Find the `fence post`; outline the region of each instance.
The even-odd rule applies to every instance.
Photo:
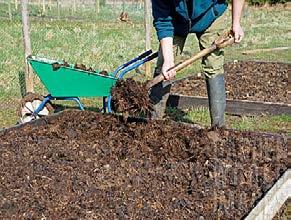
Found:
[[[18,0],[16,0],[14,1],[15,5],[15,10],[19,9],[18,8]],[[10,0],[9,3],[10,5]]]
[[[122,12],[125,12],[125,0],[122,0]]]
[[[73,12],[76,12],[76,7],[77,9],[76,4],[76,0],[73,0]]]
[[[46,9],[45,0],[42,0],[42,7],[43,15],[45,15]]]
[[[57,16],[59,20],[60,18],[60,4],[59,0],[57,0]]]
[[[49,0],[48,5],[49,10],[53,9],[52,8],[52,0]]]
[[[95,9],[97,14],[99,14],[100,10],[100,0],[96,0],[95,3]]]
[[[8,5],[8,11],[10,22],[12,19],[12,17],[11,4],[9,0]]]
[[[149,0],[145,0],[144,3],[144,18],[145,36],[145,49],[147,50],[151,49],[151,1]],[[151,76],[151,64],[152,63],[148,62],[145,65],[145,72],[147,76]]]
[[[27,62],[26,58],[30,55],[31,55],[31,46],[29,30],[29,24],[28,5],[28,0],[23,0],[21,1],[22,9],[22,15],[23,35],[24,46],[25,64],[25,86],[26,92],[34,92],[33,81],[33,72],[30,66]]]

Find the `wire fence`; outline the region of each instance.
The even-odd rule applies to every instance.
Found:
[[[145,23],[144,1],[130,0],[132,1],[102,0],[82,0],[78,1],[60,0],[32,0],[28,2],[29,28],[29,33],[31,41],[31,54],[37,56],[62,61],[66,61],[72,64],[81,63],[96,70],[101,70],[112,71],[117,67],[141,53],[145,51]],[[23,45],[23,34],[22,11],[21,1],[8,0],[0,2],[0,41],[2,42],[0,46],[0,119],[0,128],[4,126],[15,124],[19,118],[19,110],[22,104],[21,101],[27,90],[27,79],[24,66],[25,55]],[[37,76],[33,74],[33,84],[34,92],[41,95],[47,95],[48,92]],[[96,106],[100,106],[100,99],[83,100],[88,107]],[[146,71],[143,66],[142,72]]]
[[[107,21],[108,17],[112,21],[119,19],[131,19],[135,21],[135,22],[143,20],[143,13],[144,5],[143,1],[137,0],[124,1],[110,0],[81,0],[77,1],[77,0],[72,1],[66,0],[30,0],[29,3],[29,16],[32,17],[52,19],[73,19],[78,20],[103,21],[103,19]],[[12,19],[16,18],[21,19],[21,2],[16,0],[9,0],[3,1],[0,1],[0,16]],[[130,18],[119,16],[125,13],[130,14]]]

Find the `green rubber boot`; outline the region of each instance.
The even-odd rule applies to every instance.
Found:
[[[152,101],[154,105],[154,110],[152,113],[152,118],[155,119],[161,119],[164,117],[166,108],[167,101],[170,93],[171,85],[168,85],[164,87],[162,82],[154,86],[153,87],[150,92],[150,98]]]
[[[206,80],[206,84],[207,88],[209,105],[209,109],[211,120],[211,126],[214,127],[220,127],[224,126],[224,115],[226,107],[226,100],[225,85],[225,81],[224,74],[220,74],[212,78],[207,78]]]

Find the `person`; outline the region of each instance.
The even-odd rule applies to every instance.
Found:
[[[199,46],[201,50],[210,46],[218,36],[222,33],[225,28],[225,20],[227,5],[226,1],[222,0],[152,0],[152,11],[154,20],[153,23],[156,30],[159,43],[159,54],[154,74],[154,76],[162,73],[167,81],[174,78],[177,73],[173,70],[168,70],[175,65],[174,61],[177,56],[182,53],[188,33],[195,33],[199,42]],[[224,124],[224,114],[226,105],[225,82],[223,64],[224,66],[224,51],[220,49],[202,58],[202,66],[206,81],[209,103],[209,109],[212,126],[222,127]],[[152,88],[150,96],[154,104],[154,112],[153,116],[156,118],[161,118],[164,116],[167,100],[169,96],[171,85],[163,86],[162,82]],[[231,29],[234,35],[235,43],[240,43],[244,36],[244,32],[240,22],[244,0],[232,0],[232,24]]]

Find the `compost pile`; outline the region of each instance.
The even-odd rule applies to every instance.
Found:
[[[1,159],[0,182],[0,219],[38,219],[42,218],[57,219],[240,219],[245,216],[276,180],[287,168],[287,146],[285,138],[281,135],[275,135],[227,130],[204,130],[169,121],[141,121],[129,119],[126,123],[117,116],[74,110],[76,111],[66,111],[54,117],[48,117],[23,126],[0,133],[0,155]]]
[[[117,81],[116,85],[112,88],[111,92],[112,98],[112,108],[114,112],[118,112],[123,113],[126,117],[126,115],[137,116],[142,116],[151,117],[151,113],[153,110],[153,104],[149,97],[148,90],[146,87],[146,83],[139,82],[132,79],[133,78],[129,78],[125,80],[121,80]]]
[[[287,103],[288,101],[287,89],[288,83],[288,69],[290,69],[290,65],[282,63],[254,62],[255,61],[242,61],[238,62],[230,63],[225,64],[226,90],[228,99],[272,102]],[[192,76],[190,77],[179,81],[173,86],[171,91],[174,93],[193,96],[200,96],[204,97],[207,96],[206,86],[203,77]]]

